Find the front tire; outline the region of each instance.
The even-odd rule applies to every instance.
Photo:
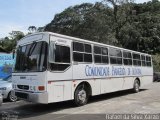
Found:
[[[137,93],[140,91],[140,84],[139,80],[136,79],[134,82],[133,89],[134,92]]]
[[[17,101],[17,96],[16,96],[11,92],[10,91],[8,95],[8,99],[10,102],[14,102]]]
[[[82,106],[86,104],[87,104],[89,96],[87,90],[86,86],[83,84],[81,85],[79,85],[76,89],[74,96],[74,101],[77,106]]]

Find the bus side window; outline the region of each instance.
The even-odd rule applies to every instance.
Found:
[[[66,46],[55,45],[54,54],[55,61],[52,63],[50,63],[50,69],[53,71],[64,71],[66,69],[70,66],[70,48]]]
[[[123,51],[123,61],[124,65],[132,65],[132,56],[131,52],[125,51]]]
[[[146,60],[145,55],[141,55],[142,66],[146,66]]]
[[[73,42],[73,61],[78,62],[82,62],[91,63],[92,61],[92,48],[90,44],[79,43],[77,42]]]
[[[109,48],[110,62],[110,64],[116,64],[121,65],[122,63],[122,53],[120,49],[113,48]]]
[[[152,66],[151,63],[151,57],[150,56],[146,56],[146,66],[151,67]]]
[[[95,63],[99,63],[108,64],[109,60],[108,59],[108,48],[101,47],[95,46],[94,47],[94,59]]]
[[[141,59],[140,54],[136,53],[133,53],[133,65],[136,66],[141,66]]]
[[[94,59],[95,63],[102,63],[102,57],[101,56],[102,52],[100,47],[94,46]]]

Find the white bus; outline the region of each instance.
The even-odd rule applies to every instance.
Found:
[[[108,45],[90,41],[49,32],[43,32],[41,33],[37,33],[30,35],[28,35],[20,40],[17,45],[16,60],[15,70],[12,75],[14,92],[17,97],[31,102],[48,104],[49,103],[71,100],[74,100],[78,106],[88,103],[88,97],[122,90],[131,89],[138,93],[140,87],[148,84],[152,83],[153,79],[153,71],[151,55]]]

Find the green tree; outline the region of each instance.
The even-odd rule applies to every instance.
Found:
[[[67,8],[62,12],[56,15],[52,21],[45,27],[45,31],[49,31],[63,34],[81,38],[105,43],[115,45],[122,46],[122,47],[138,51],[155,54],[160,52],[160,2],[157,0],[153,0],[146,3],[140,4],[132,3],[135,1],[129,0],[104,0],[105,2],[96,3],[94,4],[86,3]]]
[[[129,21],[123,28],[120,33],[121,45],[122,43],[123,47],[131,49],[138,51],[154,54],[160,52],[160,13],[160,2],[156,1],[152,1],[154,2],[150,2],[141,4],[134,4],[133,7],[135,14],[130,17]]]
[[[28,27],[29,33],[33,33],[36,32],[37,28],[34,26],[30,26]]]
[[[8,37],[3,38],[3,39],[0,44],[1,47],[5,50],[9,52],[13,52],[11,51],[16,48],[17,42],[19,40],[23,37],[24,37],[24,33],[20,31],[12,31],[10,34],[9,32],[10,36]]]
[[[75,7],[70,7],[64,10],[62,13],[55,15],[55,17],[52,21],[52,22],[48,24],[45,28],[45,31],[49,31],[58,33],[72,36],[90,40],[95,41],[111,44],[115,44],[117,42],[114,36],[111,31],[112,31],[111,27],[110,25],[112,24],[111,13],[112,12],[111,8],[101,3],[98,2],[94,4],[87,3],[79,5],[73,6]]]
[[[132,16],[131,10],[132,12],[133,4],[131,4],[135,1],[131,0],[104,0],[105,2],[111,6],[112,10],[112,31],[115,35],[115,37],[118,41],[120,46],[121,44],[120,33],[123,28],[129,21],[131,14]]]

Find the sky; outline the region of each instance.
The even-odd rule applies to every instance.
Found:
[[[55,14],[62,12],[65,8],[79,4],[89,2],[89,3],[93,3],[103,1],[101,0],[56,0],[58,1],[54,0],[0,0],[0,38],[8,36],[8,33],[15,30],[17,31],[21,31],[25,33],[29,32],[28,31],[28,27],[31,26],[42,27],[49,23],[53,20]],[[137,0],[134,2],[139,3],[141,3],[146,2],[151,0]]]

